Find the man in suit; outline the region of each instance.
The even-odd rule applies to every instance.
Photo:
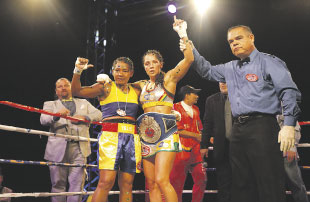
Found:
[[[48,101],[44,103],[43,109],[55,113],[59,113],[63,116],[71,116],[75,118],[93,121],[100,121],[102,117],[101,111],[92,106],[87,100],[83,99],[72,98],[71,88],[71,84],[67,78],[59,78],[56,83],[56,87],[55,91],[58,99],[54,101]],[[47,144],[44,158],[49,161],[76,164],[86,164],[86,157],[90,155],[91,151],[89,142],[81,141],[82,142],[56,137],[49,137]],[[82,167],[49,166],[52,186],[51,192],[66,192],[67,183],[69,183],[68,192],[78,192],[82,190],[84,184],[85,174]],[[89,138],[89,124],[82,122],[74,122],[63,118],[51,116],[42,113],[40,119],[41,124],[50,127],[50,132],[76,136],[86,137]],[[76,195],[74,196],[55,196],[50,199],[53,201],[59,201],[63,202],[68,201],[72,201],[76,202],[81,201],[81,195]]]
[[[231,193],[231,188],[232,176],[231,167],[229,161],[229,141],[231,130],[232,120],[230,106],[229,101],[227,95],[227,88],[226,83],[219,83],[220,92],[212,95],[207,98],[205,106],[205,111],[203,119],[203,128],[201,146],[201,150],[200,150],[202,157],[208,156],[208,148],[211,144],[209,139],[214,136],[214,150],[213,157],[215,162],[216,168],[216,172],[218,192],[217,197],[218,201],[225,202],[230,201]]]

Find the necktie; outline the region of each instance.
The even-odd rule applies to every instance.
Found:
[[[225,135],[228,140],[230,140],[231,133],[232,127],[232,123],[231,108],[230,103],[228,97],[229,96],[226,96],[225,105],[225,127],[226,133]]]
[[[76,110],[76,106],[74,101],[73,100],[69,101],[69,100],[66,101],[62,100],[62,104],[69,110],[70,110],[70,116],[73,116],[75,114]]]
[[[248,57],[242,60],[240,60],[239,59],[238,64],[240,67],[244,65],[245,63],[249,63],[250,62],[250,58]]]

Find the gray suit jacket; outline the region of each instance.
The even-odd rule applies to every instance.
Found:
[[[57,121],[54,121],[52,116],[44,114],[41,114],[40,120],[41,124],[46,126],[50,126],[50,132],[85,137],[89,138],[89,124],[85,123],[72,124],[71,121],[63,118],[61,118]],[[44,159],[55,162],[59,162],[63,159],[65,152],[67,143],[66,138],[54,137],[49,137],[46,148],[45,153]],[[74,98],[73,100],[76,105],[76,111],[74,115],[79,115],[86,116],[92,121],[99,121],[102,119],[102,115],[101,111],[92,106],[87,100]],[[59,99],[54,101],[48,101],[44,103],[43,109],[55,113],[65,107]],[[91,151],[90,146],[90,142],[84,142],[79,142],[80,149],[84,157],[90,156]]]

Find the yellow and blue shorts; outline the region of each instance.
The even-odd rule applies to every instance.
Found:
[[[171,114],[166,114],[151,112],[143,114],[137,119],[137,123],[141,140],[142,150],[142,157],[147,158],[156,154],[156,153],[161,151],[178,152],[182,150],[180,143],[179,136],[177,129],[176,120],[175,116]]]
[[[119,170],[124,172],[133,173],[141,173],[141,144],[139,136],[137,133],[136,125],[124,123],[103,123],[101,132],[98,137],[99,137],[99,143],[97,155],[99,169],[114,170]]]

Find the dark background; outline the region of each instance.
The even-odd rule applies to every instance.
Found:
[[[88,9],[93,1],[89,0],[0,0],[0,67],[0,95],[1,99],[39,108],[43,108],[43,101],[53,100],[55,81],[62,76],[71,79],[75,61],[77,56],[86,56],[88,25],[90,19]],[[254,32],[256,48],[260,51],[274,55],[285,61],[295,82],[302,93],[301,114],[300,121],[309,121],[310,106],[309,79],[310,11],[310,0],[274,0],[270,1],[228,0],[217,0],[203,17],[199,16],[188,0],[180,0],[177,17],[186,20],[188,24],[188,34],[198,50],[204,56],[213,64],[223,63],[235,59],[231,52],[226,40],[226,33],[228,28],[233,25],[242,24],[250,26]],[[166,12],[166,0],[136,1],[119,1],[117,8],[118,16],[112,27],[114,35],[113,41],[115,49],[107,54],[106,67],[111,66],[112,61],[118,56],[129,56],[135,63],[135,75],[131,81],[147,78],[141,63],[141,57],[147,49],[158,49],[165,59],[164,72],[172,68],[183,58],[178,46],[179,38],[172,28],[173,16]],[[4,131],[0,130],[0,159],[34,160],[39,161],[43,160],[44,153],[47,137]],[[14,165],[0,164],[5,176],[4,184],[17,192],[50,192],[50,184],[48,166]],[[6,106],[0,105],[0,124],[47,131],[48,129],[40,125],[38,113],[28,112]],[[179,82],[178,89],[186,84],[202,89],[198,105],[203,115],[205,98],[218,91],[218,84],[202,80],[194,71],[190,70],[188,74]],[[300,148],[301,161],[299,165],[309,165],[309,148]],[[134,189],[143,189],[144,184],[143,175],[138,175],[135,182]],[[309,142],[309,126],[303,126],[302,131],[303,137],[301,142]],[[49,201],[49,198],[16,198],[12,201]],[[214,172],[209,172],[210,180],[206,189],[216,189],[214,182]],[[303,175],[306,182],[310,177],[310,172],[303,170]],[[205,200],[215,201],[215,195],[207,194]],[[142,196],[134,195],[134,201],[143,201]],[[184,200],[190,201],[190,195],[186,195]],[[188,184],[184,189],[192,189]],[[310,187],[310,183],[306,183],[306,188]],[[87,78],[93,82],[94,78]],[[174,101],[180,101],[178,97]]]

